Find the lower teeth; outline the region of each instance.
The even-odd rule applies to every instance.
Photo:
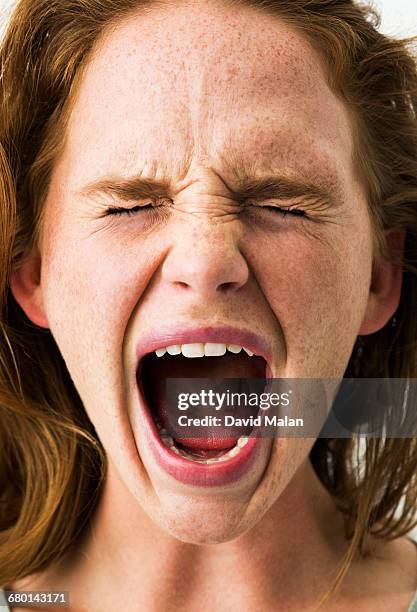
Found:
[[[167,448],[176,454],[188,460],[199,463],[206,464],[212,464],[226,461],[233,457],[235,457],[248,442],[249,438],[246,436],[241,436],[238,440],[235,446],[222,456],[208,459],[204,459],[190,454],[186,451],[177,447],[172,437],[168,435],[165,429],[157,422],[158,428],[162,441]]]

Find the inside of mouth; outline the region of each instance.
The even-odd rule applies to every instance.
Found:
[[[219,460],[237,452],[245,443],[253,428],[249,426],[236,427],[232,430],[222,427],[209,426],[200,428],[198,436],[187,435],[187,431],[176,437],[169,435],[170,427],[167,405],[165,395],[167,378],[178,379],[188,378],[209,379],[215,379],[221,381],[225,379],[238,379],[244,381],[251,379],[264,379],[266,375],[266,362],[261,356],[249,356],[242,350],[239,354],[227,353],[222,356],[210,356],[198,358],[188,358],[180,354],[174,356],[167,353],[161,357],[157,357],[154,353],[150,353],[142,359],[138,373],[138,380],[151,415],[156,425],[161,439],[176,453],[197,461]],[[259,409],[249,408],[254,417]],[[192,416],[199,416],[198,409],[193,411]]]

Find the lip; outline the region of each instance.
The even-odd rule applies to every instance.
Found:
[[[163,346],[200,342],[220,342],[243,346],[265,359],[267,366],[267,378],[271,377],[270,365],[271,361],[271,349],[266,339],[246,330],[241,330],[228,326],[208,326],[204,327],[180,329],[164,328],[142,337],[138,345],[136,354],[138,359],[136,373],[137,383],[136,387],[139,407],[144,418],[142,422],[145,428],[145,436],[154,459],[161,469],[181,483],[198,487],[220,487],[234,483],[250,472],[254,464],[269,442],[264,438],[250,435],[247,443],[237,455],[223,462],[211,464],[204,464],[191,461],[178,455],[165,446],[161,439],[156,425],[151,415],[150,410],[145,399],[140,379],[140,364],[143,357],[147,354]]]
[[[265,438],[250,436],[248,442],[237,455],[224,462],[215,464],[203,464],[190,461],[174,453],[164,445],[160,437],[156,426],[149,412],[139,381],[137,387],[139,404],[142,404],[144,417],[145,435],[154,458],[158,465],[167,473],[181,483],[198,487],[220,487],[236,482],[250,470],[266,442]]]

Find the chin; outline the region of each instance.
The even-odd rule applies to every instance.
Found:
[[[249,510],[248,504],[240,503],[233,501],[210,499],[205,498],[198,500],[179,495],[168,496],[163,493],[149,513],[153,521],[164,531],[176,539],[185,543],[198,545],[211,544],[218,544],[230,541],[242,535],[256,525],[263,515]]]
[[[250,496],[237,494],[223,495],[208,494],[197,495],[193,492],[176,493],[157,488],[151,495],[141,501],[142,508],[150,518],[160,529],[176,539],[189,544],[219,544],[233,540],[243,535],[258,524],[261,520],[269,506],[268,500],[259,499],[256,493],[256,487]]]

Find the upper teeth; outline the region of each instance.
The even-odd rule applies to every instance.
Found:
[[[175,355],[182,354],[183,356],[191,358],[209,356],[221,356],[225,354],[226,350],[236,354],[241,352],[242,348],[249,356],[253,356],[253,352],[246,348],[238,345],[217,343],[190,343],[192,344],[173,345],[155,350],[156,355],[160,357],[167,353],[171,355]]]

